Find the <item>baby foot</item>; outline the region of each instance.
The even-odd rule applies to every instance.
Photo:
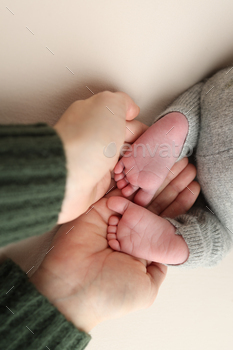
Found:
[[[126,198],[139,189],[134,198],[134,202],[142,206],[146,206],[152,199],[156,191],[163,182],[171,168],[178,158],[188,131],[188,122],[186,118],[183,114],[177,112],[173,112],[168,114],[155,123],[132,145],[132,149],[127,151],[124,156],[117,164],[114,170],[118,188],[122,189],[122,193]]]
[[[180,264],[187,260],[189,254],[187,245],[182,237],[175,234],[175,227],[168,221],[135,204],[124,198],[120,197],[112,197],[108,199],[107,205],[110,209],[122,215],[121,219],[116,216],[110,216],[108,224],[108,232],[107,237],[109,245],[112,249],[123,252],[136,257],[152,261],[169,264]]]

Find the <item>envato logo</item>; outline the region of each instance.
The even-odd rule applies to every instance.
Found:
[[[120,156],[127,158],[132,157],[136,158],[139,156],[144,158],[149,157],[154,158],[156,154],[163,158],[169,158],[171,157],[178,158],[182,149],[183,148],[183,153],[187,158],[193,154],[193,147],[187,144],[183,147],[183,146],[176,145],[173,140],[172,144],[162,143],[164,144],[156,144],[153,148],[148,144],[142,144],[140,143],[132,145],[126,143],[121,146],[120,152]],[[111,158],[115,156],[117,152],[117,147],[114,141],[104,148],[103,152],[106,157]]]
[[[132,157],[137,158],[138,154],[144,158],[149,156],[149,157],[153,158],[157,154],[162,158],[169,158],[171,157],[178,158],[182,149],[182,147],[178,145],[177,146],[173,140],[172,145],[171,145],[167,143],[160,144],[156,144],[153,149],[149,144],[134,144],[133,148],[131,144],[125,144],[121,147],[120,154],[121,156],[128,157]],[[186,144],[184,147],[183,152],[185,153],[187,157],[191,156],[193,152],[193,148]]]
[[[117,151],[117,147],[115,142],[113,142],[109,143],[105,148],[104,146],[103,153],[107,158],[112,158],[116,155]]]

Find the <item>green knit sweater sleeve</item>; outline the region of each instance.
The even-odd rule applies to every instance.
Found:
[[[43,123],[27,125],[0,125],[0,246],[35,235],[44,233],[49,230],[56,224],[64,196],[67,172],[66,165],[66,159],[62,142],[59,136],[53,128]],[[72,323],[68,322],[62,314],[42,295],[36,289],[29,281],[26,274],[11,260],[7,260],[0,267],[0,298],[1,318],[0,329],[1,349],[21,350],[46,349],[54,350],[65,349],[72,349],[81,350],[85,348],[91,337],[87,334],[76,329]]]
[[[27,125],[1,125],[0,128],[0,246],[31,236],[41,234],[51,229],[56,224],[64,196],[67,170],[66,169],[66,160],[62,142],[55,129],[44,123]]]
[[[76,329],[74,325],[66,320],[64,316],[43,296],[37,291],[33,284],[29,282],[26,274],[15,264],[10,260],[6,260],[4,264],[0,266],[0,302],[1,316],[0,329],[1,349],[22,350],[48,350],[82,350],[86,347],[90,340],[91,336]]]

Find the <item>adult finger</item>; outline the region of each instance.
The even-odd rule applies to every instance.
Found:
[[[131,120],[135,118],[139,114],[140,110],[139,106],[137,105],[129,95],[123,92],[114,92],[114,94],[118,96],[120,99],[122,104],[125,105],[126,111],[126,120]]]
[[[150,210],[157,215],[159,215],[173,202],[180,192],[182,192],[194,179],[196,175],[196,169],[194,165],[190,164],[188,164],[184,169],[184,170],[180,172],[178,176],[169,183],[165,188],[153,201],[148,208]]]
[[[156,192],[154,196],[152,201],[149,206],[153,203],[154,199],[157,198],[160,193],[167,187],[169,183],[177,177],[185,168],[188,164],[188,158],[183,158],[183,159],[173,165],[163,183]]]
[[[177,196],[173,203],[172,203],[159,215],[165,217],[174,218],[180,215],[184,214],[192,207],[196,200],[200,192],[200,186],[198,182],[194,181],[193,181]]]
[[[126,124],[126,131],[125,142],[128,143],[132,143],[136,141],[148,128],[148,126],[141,122],[137,120],[133,120],[131,121],[127,121]]]

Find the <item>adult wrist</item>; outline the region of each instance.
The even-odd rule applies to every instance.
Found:
[[[50,303],[54,305],[62,315],[78,329],[86,333],[89,333],[91,329],[95,327],[99,322],[93,319],[91,312],[88,310],[90,302],[85,298],[82,297],[83,290],[75,292],[75,297],[69,296],[70,292],[70,285],[67,289],[67,285],[65,281],[60,279],[42,266],[32,275],[32,276],[29,280],[36,288],[40,293],[48,299]],[[73,298],[75,298],[75,308],[73,305]]]
[[[8,258],[0,267],[0,279],[4,285],[0,296],[2,301],[1,310],[1,322],[0,326],[1,340],[1,349],[11,348],[13,338],[14,344],[17,348],[26,350],[33,349],[41,350],[47,348],[66,348],[68,342],[70,348],[84,349],[90,341],[91,336],[77,329],[71,322],[67,322],[66,318],[34,287],[23,270]]]
[[[55,130],[60,138],[62,142],[66,160],[66,165],[67,173],[64,197],[59,215],[57,224],[62,224],[70,221],[82,214],[87,210],[90,204],[90,199],[88,196],[84,196],[83,193],[87,193],[88,189],[85,189],[85,183],[87,175],[83,170],[82,149],[83,145],[85,144],[81,137],[79,138],[71,133],[70,129],[74,128],[74,126],[69,124],[67,120],[60,119],[54,127]],[[79,199],[82,198],[82,201]]]

